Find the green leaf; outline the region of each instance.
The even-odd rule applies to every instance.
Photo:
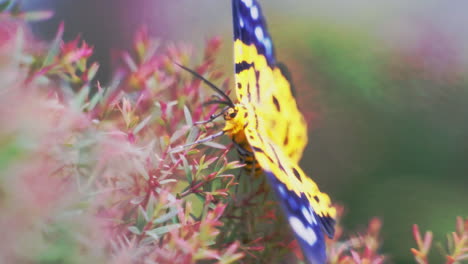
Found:
[[[193,180],[192,173],[191,169],[185,156],[184,155],[180,155],[180,157],[182,160],[183,167],[188,181],[190,183],[192,183]]]
[[[174,143],[176,141],[181,138],[185,133],[186,135],[187,130],[184,128],[182,128],[178,130],[173,133],[169,141],[170,144]]]
[[[128,230],[132,233],[138,235],[142,234],[141,233],[141,231],[135,226],[131,226],[127,228],[129,229]]]
[[[38,11],[34,11],[26,12],[21,15],[23,19],[29,22],[34,22],[46,20],[51,18],[54,14],[54,12],[49,10],[42,10]]]
[[[12,1],[7,0],[7,1],[0,3],[0,12],[2,12],[6,10],[10,5],[12,2]]]
[[[136,72],[138,71],[138,67],[137,63],[136,63],[128,52],[124,52],[122,55],[122,58],[123,60],[132,72]]]
[[[138,213],[136,221],[136,225],[134,226],[138,227],[139,230],[143,230],[144,226],[150,221],[147,221],[149,217],[146,215],[146,211],[140,206],[138,206]]]
[[[205,162],[205,160],[206,156],[204,155],[200,158],[199,163],[199,165],[196,172],[195,177],[195,178],[199,178],[200,173],[209,166],[209,163]]]
[[[221,257],[221,260],[218,262],[221,264],[229,264],[234,263],[244,257],[244,254],[240,253],[236,253],[234,254]]]
[[[175,179],[164,179],[166,180],[162,180],[158,183],[161,185],[167,184],[170,183],[174,183],[178,181]]]
[[[60,45],[62,41],[64,30],[64,24],[62,21],[59,26],[58,30],[54,39],[51,45],[48,53],[46,57],[43,62],[42,67],[48,66],[48,65],[52,64],[53,61],[60,51]]]
[[[203,194],[199,193],[195,193],[195,197],[199,199],[202,203],[203,205],[205,202],[206,198]]]
[[[136,134],[141,130],[148,124],[152,117],[151,115],[147,117],[142,121],[134,128],[133,133]]]
[[[186,154],[188,155],[186,156],[194,155],[200,152],[200,151],[196,149],[193,149],[189,150]]]
[[[23,153],[26,149],[22,148],[18,141],[14,138],[10,138],[6,137],[7,138],[3,138],[0,142],[0,171],[2,171],[14,162],[14,160],[20,158]]]
[[[218,143],[211,141],[207,141],[209,142],[205,142],[202,144],[209,146],[213,148],[221,149],[222,150],[226,149],[226,146],[219,143]]]
[[[246,165],[238,161],[231,161],[233,162],[229,162],[225,167],[225,171],[230,170],[242,168]]]
[[[12,5],[10,7],[10,13],[15,16],[19,15],[21,12],[21,4],[18,2],[16,2],[16,3],[12,1]]]
[[[179,103],[176,101],[171,101],[167,103],[166,108],[166,114],[168,119],[169,117],[169,119],[173,117],[173,112],[174,112],[173,110],[174,106],[175,106]]]
[[[139,214],[143,217],[145,225],[150,221],[150,217],[146,214],[146,212],[142,206],[138,206]]]
[[[150,195],[147,206],[146,207],[146,214],[150,219],[153,217],[155,210],[155,206],[156,208],[157,201],[154,195]]]
[[[187,124],[191,126],[192,124],[193,126],[193,120],[190,112],[188,108],[184,104],[184,109],[183,107],[185,119]]]
[[[165,222],[171,219],[177,215],[178,211],[176,207],[171,207],[169,212],[161,216],[153,221],[154,224],[160,224]]]
[[[193,143],[196,139],[200,131],[199,127],[197,126],[192,126],[190,130],[189,135],[188,135],[186,140],[187,144]]]
[[[143,163],[139,160],[135,159],[133,161],[134,167],[140,174],[141,175],[142,175],[145,180],[148,180],[149,178],[148,172],[145,168]]]
[[[88,97],[89,96],[90,88],[88,85],[85,85],[85,86],[81,88],[79,92],[75,96],[72,100],[70,106],[71,104],[72,109],[81,110],[83,110],[83,108]]]
[[[130,200],[130,203],[134,205],[138,205],[142,203],[145,199],[146,198],[145,195],[142,195],[134,197]]]
[[[158,239],[163,235],[175,229],[177,229],[181,227],[181,224],[169,224],[171,225],[167,225],[150,230],[145,232],[148,235],[152,237],[156,240]]]
[[[89,81],[93,80],[96,74],[99,69],[100,65],[96,62],[92,64],[89,68],[87,72],[87,80]]]
[[[99,90],[92,98],[89,103],[87,107],[88,112],[89,111],[93,110],[98,103],[102,100],[103,96],[103,95],[105,91],[104,89],[100,90]]]
[[[174,148],[171,148],[168,152],[169,154],[173,154],[181,152],[185,150],[185,147],[182,145],[180,145]]]

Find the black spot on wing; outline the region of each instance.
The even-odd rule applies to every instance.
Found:
[[[321,225],[322,229],[325,233],[330,239],[333,239],[335,231],[335,227],[336,221],[332,218],[329,216],[318,216],[319,221]]]
[[[270,163],[274,163],[274,161],[268,154],[264,152],[264,150],[255,146],[251,146],[251,148],[255,151],[253,152],[261,154],[263,155],[268,159]]]
[[[259,120],[257,115],[255,113],[255,125],[256,131],[258,131],[259,125]]]
[[[273,95],[272,98],[272,100],[278,112],[282,111],[281,110],[280,104],[277,98],[275,98],[277,97]]]
[[[243,62],[237,63],[235,65],[235,70],[236,74],[238,74],[243,71],[246,70],[247,70],[254,66],[254,64],[252,63],[248,63],[245,61],[241,61]],[[238,88],[240,88],[239,85]]]
[[[288,124],[286,126],[286,131],[284,140],[283,144],[284,146],[288,145],[289,141],[289,121]]]
[[[234,40],[239,39],[247,45],[255,44],[260,55],[264,55],[271,68],[275,65],[275,60],[274,49],[270,35],[267,29],[266,22],[262,14],[261,8],[257,0],[232,0],[233,22],[233,26]]]
[[[273,147],[269,142],[269,145],[275,156],[277,163],[278,167],[279,165],[280,170],[284,172],[285,173],[287,173],[283,165],[281,160],[279,158],[278,154],[276,152],[275,148],[273,148]]]
[[[263,149],[253,146],[252,147],[252,148],[255,152],[262,153],[264,152]]]
[[[301,178],[299,173],[296,168],[293,168],[293,172],[295,177],[301,182]]]

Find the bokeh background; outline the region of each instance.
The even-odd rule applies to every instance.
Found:
[[[344,205],[346,209],[344,224],[348,230],[362,230],[373,215],[384,220],[382,252],[388,254],[393,263],[410,263],[412,259],[409,249],[414,246],[411,231],[412,224],[418,223],[423,230],[434,230],[435,240],[444,240],[446,232],[454,230],[455,216],[468,216],[468,109],[468,30],[467,2],[462,0],[441,1],[433,0],[396,1],[372,0],[339,1],[335,0],[297,0],[293,1],[265,0],[261,2],[274,41],[278,58],[289,66],[299,93],[298,100],[308,119],[310,129],[309,144],[302,162],[304,168],[335,201]],[[145,25],[151,34],[161,39],[162,43],[184,42],[193,46],[194,58],[201,58],[204,41],[214,36],[221,36],[224,41],[223,57],[219,58],[228,73],[232,71],[231,37],[232,33],[230,1],[208,0],[142,0],[138,1],[118,0],[23,0],[26,9],[48,9],[56,11],[54,19],[32,25],[40,38],[48,39],[53,37],[60,21],[65,21],[65,38],[72,39],[79,34],[96,49],[95,59],[101,62],[103,67],[99,77],[104,83],[109,80],[113,52],[130,47],[135,31]]]

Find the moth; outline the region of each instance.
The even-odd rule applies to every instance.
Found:
[[[226,106],[222,112],[212,116],[208,122],[220,116],[224,116],[225,124],[223,130],[194,143],[202,143],[227,134],[235,144],[242,162],[246,164],[245,168],[255,174],[265,174],[271,187],[280,203],[284,213],[308,263],[319,264],[326,262],[326,248],[324,234],[333,238],[336,212],[328,195],[320,191],[316,183],[304,173],[298,164],[307,143],[307,126],[303,116],[299,110],[294,95],[290,75],[283,64],[276,62],[273,43],[257,0],[232,0],[233,23],[236,103],[220,89],[196,72],[181,65],[178,65],[202,80],[222,98],[216,102]]]

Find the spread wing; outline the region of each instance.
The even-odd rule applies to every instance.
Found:
[[[265,20],[262,14],[260,6],[256,0],[232,0],[233,10],[234,40],[234,50],[236,93],[239,101],[244,104],[255,104],[258,115],[262,117],[267,134],[272,141],[293,161],[298,162],[302,156],[303,151],[307,143],[307,126],[303,117],[298,108],[291,89],[292,85],[284,70],[276,63],[272,41],[267,29]]]
[[[254,152],[255,158],[265,172],[270,184],[282,206],[286,214],[287,219],[309,263],[325,263],[326,259],[326,250],[323,232],[325,232],[329,237],[333,237],[336,213],[336,209],[332,206],[329,196],[319,190],[316,183],[307,176],[297,164],[297,163],[283,153],[281,149],[265,135],[265,131],[262,118],[256,114],[257,111],[254,106],[245,106],[248,118],[244,132],[248,141]]]
[[[272,41],[259,5],[256,0],[232,0],[233,8],[235,77],[237,97],[248,113],[244,128],[245,135],[254,152],[255,158],[264,171],[281,204],[290,225],[309,263],[326,263],[326,249],[323,232],[332,237],[334,233],[334,226],[336,211],[332,206],[329,196],[319,190],[315,182],[306,176],[298,164],[307,141],[307,128],[304,119],[297,106],[291,87],[291,83],[280,66],[276,63]]]

